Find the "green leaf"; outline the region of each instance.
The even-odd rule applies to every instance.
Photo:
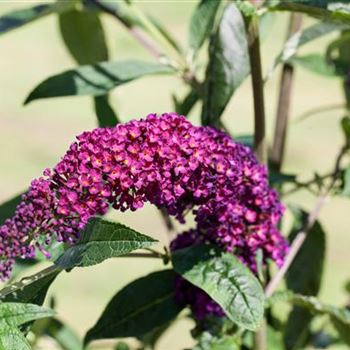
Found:
[[[31,350],[31,348],[27,340],[23,334],[21,333],[19,329],[5,325],[1,325],[0,328],[0,350],[8,350],[12,349],[19,350]]]
[[[268,345],[267,349],[270,350],[279,350],[283,349],[284,344],[283,343],[282,337],[280,333],[270,326],[268,326],[267,331],[267,345]]]
[[[17,206],[21,201],[21,200],[23,193],[22,193],[0,205],[0,226],[4,224],[5,220],[13,216],[15,212]]]
[[[317,221],[309,231],[305,240],[289,269],[286,277],[287,287],[294,292],[306,295],[317,295],[320,289],[324,264],[326,244],[326,236],[321,224]],[[297,207],[292,210],[295,221],[291,233],[289,237],[291,242],[295,238],[297,233],[301,230],[307,220],[308,214]]]
[[[62,37],[69,51],[73,57],[80,65],[89,64],[95,64],[95,63],[108,60],[108,50],[106,42],[105,35],[102,24],[97,11],[84,11],[75,9],[64,13],[59,16],[59,24]],[[106,127],[115,126],[118,122],[118,118],[108,100],[108,95],[94,97],[94,105],[99,127]]]
[[[253,147],[254,139],[253,135],[238,135],[240,136],[235,136],[234,139],[235,141],[240,143],[251,148]]]
[[[295,306],[290,313],[283,333],[284,346],[286,350],[303,349],[306,347],[306,343],[310,334],[310,330],[309,327],[313,317],[312,313],[307,309],[297,306]]]
[[[295,182],[297,176],[293,174],[286,174],[274,171],[272,168],[269,172],[269,180],[271,185],[277,185],[285,183]]]
[[[328,46],[327,51],[327,60],[332,61],[339,75],[343,75],[343,86],[344,94],[348,111],[350,110],[350,88],[348,72],[349,74],[350,50],[350,33],[349,28],[348,30],[344,30],[340,36]]]
[[[350,116],[346,116],[342,118],[341,122],[341,126],[344,133],[345,138],[350,140]]]
[[[12,327],[16,327],[35,320],[54,316],[55,312],[51,309],[41,306],[33,304],[15,303],[9,302],[4,303],[0,303],[0,328],[4,325]]]
[[[28,23],[32,22],[45,16],[49,15],[53,13],[59,13],[69,9],[74,5],[74,1],[58,1],[53,3],[41,4],[30,8],[17,10],[12,11],[0,17],[0,35],[22,26]]]
[[[277,6],[270,8],[273,10],[277,10],[299,12],[324,20],[333,21],[341,23],[350,24],[350,6],[348,0],[342,1],[315,0],[294,0],[292,1],[280,1]]]
[[[45,80],[41,83],[30,93],[25,102],[25,104],[37,99],[54,97],[90,95],[95,96],[103,95],[114,88],[131,81],[142,77],[146,75],[165,74],[173,73],[174,70],[164,65],[156,64],[134,60],[112,62],[105,62],[92,65],[81,66],[74,70],[69,70],[57,75],[51,77]]]
[[[291,59],[297,52],[299,48],[312,41],[320,38],[335,31],[341,31],[349,27],[349,26],[343,24],[328,22],[320,22],[308,27],[304,30],[296,33],[289,38],[284,45],[283,49],[274,61],[272,66],[269,70],[266,77],[265,76],[265,81],[269,79],[272,75],[277,66],[281,63],[284,63]]]
[[[55,262],[56,265],[64,269],[70,269],[74,267],[84,267],[98,264],[107,259],[124,255],[138,249],[149,247],[157,241],[130,228],[119,223],[110,222],[99,219],[94,219],[89,222],[84,230],[81,234],[81,238],[76,244],[69,247]]]
[[[175,251],[172,255],[172,260],[175,271],[187,280],[204,291],[221,306],[229,318],[240,326],[247,329],[254,330],[258,328],[263,317],[264,305],[264,293],[260,284],[256,277],[232,254],[216,252],[211,246],[203,245],[198,245]]]
[[[162,270],[136,280],[132,282],[117,293],[111,300],[93,328],[89,330],[85,338],[84,345],[94,340],[108,338],[135,337],[140,337],[174,319],[183,308],[175,301],[174,294],[174,287],[176,274],[171,270]]]
[[[345,170],[344,174],[344,178],[343,181],[344,185],[343,187],[342,194],[343,196],[350,197],[350,166]]]
[[[299,56],[295,56],[288,60],[288,63],[299,66],[313,73],[324,76],[329,77],[338,77],[339,75],[335,67],[331,64],[327,62],[324,55],[316,54],[308,54],[310,55]]]
[[[73,57],[80,65],[93,64],[99,62],[108,60],[108,49],[106,44],[105,35],[102,24],[97,11],[85,11],[74,9],[59,15],[59,26],[63,40],[67,48]]]
[[[112,127],[119,123],[119,120],[117,115],[114,111],[112,107],[109,102],[109,96],[107,95],[103,95],[101,96],[96,96],[94,99],[94,105],[95,111],[98,121],[99,128],[100,127]]]
[[[239,344],[239,342],[236,335],[231,336],[227,335],[216,336],[207,331],[205,331],[200,336],[198,344],[194,347],[193,346],[192,350],[238,350],[241,348]]]
[[[304,296],[296,294],[292,298],[292,302],[296,305],[301,306],[310,310],[315,314],[326,314],[332,317],[345,324],[349,327],[350,325],[350,311],[345,308],[341,308],[321,303],[316,297],[312,297]]]
[[[45,329],[44,333],[48,336],[55,340],[60,346],[62,350],[82,350],[83,348],[82,342],[79,338],[77,334],[66,324],[59,320],[53,317],[49,322]]]
[[[172,323],[173,320],[170,321],[160,326],[155,328],[149,332],[142,336],[138,338],[142,343],[145,348],[155,349],[156,345],[161,337],[168,329]]]
[[[331,316],[331,320],[339,335],[342,340],[349,346],[350,346],[350,324],[342,321],[333,316]]]
[[[308,327],[306,329],[302,327],[305,323],[305,319],[313,316],[311,315],[328,315],[341,336],[345,342],[347,342],[350,329],[350,310],[345,308],[341,308],[330,305],[324,304],[315,297],[311,296],[305,296],[288,291],[277,292],[268,299],[268,307],[278,302],[289,302],[298,307],[300,318],[296,314],[293,318],[295,322],[294,326],[296,332],[298,329],[301,333],[294,333],[299,341],[290,343],[288,349],[296,348],[302,344],[305,337],[307,335]],[[292,335],[291,331],[287,329],[287,334]],[[301,308],[305,311],[304,315]],[[296,308],[292,310],[295,313]]]
[[[188,116],[186,115],[191,111],[194,106],[199,100],[200,98],[198,94],[195,90],[191,89],[189,92],[182,101],[179,101],[174,95],[173,98],[175,106],[175,111],[180,115]]]
[[[220,0],[201,0],[198,4],[193,13],[190,21],[189,34],[189,44],[192,50],[194,55],[200,48],[204,42],[209,36],[213,29],[214,24],[216,15],[220,4]]]
[[[33,304],[42,305],[45,299],[48,290],[50,286],[57,276],[61,271],[56,266],[52,266],[31,276],[23,278],[21,281],[11,284],[7,286],[0,291],[0,300],[4,302],[16,302],[29,303]]]
[[[131,350],[128,344],[122,341],[121,341],[117,343],[114,349],[115,350]]]
[[[240,85],[248,75],[250,71],[250,67],[247,43],[245,27],[244,21],[240,12],[232,2],[225,10],[217,31],[212,37],[209,44],[209,60],[206,72],[203,96],[202,125],[209,125],[218,126],[220,123],[220,117],[234,92]]]
[[[235,1],[237,7],[243,15],[245,18],[249,19],[253,17],[254,16],[258,15],[257,8],[253,3],[242,0],[239,0]]]
[[[314,296],[306,296],[294,293],[290,291],[284,291],[275,293],[268,299],[267,304],[269,306],[273,305],[279,302],[288,302],[293,304],[304,308],[310,310],[313,314],[318,315],[328,315],[335,318],[349,326],[350,326],[350,310],[345,308],[341,308],[323,303]]]
[[[349,294],[350,294],[350,280],[349,280],[345,283],[344,288],[345,292]]]
[[[292,263],[287,273],[286,278],[287,288],[295,292],[306,295],[317,295],[320,288],[324,265],[326,242],[325,233],[318,220],[309,231],[303,244]],[[296,307],[290,312],[284,334],[285,345],[287,350],[298,349],[304,347],[310,331],[309,328],[312,317],[310,311],[300,307]],[[295,221],[290,236],[290,241],[294,240],[298,232],[303,228],[309,214],[297,208],[292,209]]]
[[[340,76],[347,77],[349,67],[350,55],[349,51],[350,49],[350,34],[349,29],[343,31],[341,35],[335,40],[330,43],[327,48],[326,55],[326,60],[333,64],[337,72]]]

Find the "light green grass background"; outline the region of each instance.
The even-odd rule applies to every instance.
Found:
[[[32,178],[40,176],[43,169],[55,165],[78,133],[97,126],[90,98],[86,97],[52,99],[36,101],[24,107],[22,103],[32,88],[47,77],[76,66],[60,40],[56,18],[51,16],[0,37],[0,202],[27,188]],[[338,125],[342,112],[326,112],[299,123],[295,123],[296,116],[311,108],[342,102],[343,97],[338,81],[315,76],[303,71],[297,71],[292,103],[292,118],[288,138],[285,171],[298,173],[305,179],[312,176],[314,169],[321,172],[330,170],[336,153],[342,141]],[[128,282],[135,278],[162,267],[158,261],[141,259],[135,260],[120,258],[86,269],[77,269],[70,273],[60,275],[50,292],[56,295],[59,315],[82,334],[93,325],[103,307],[114,293]],[[348,298],[343,290],[344,283],[350,276],[350,200],[332,199],[321,213],[321,220],[328,234],[326,271],[324,276],[321,294],[322,301],[342,306]],[[121,87],[113,92],[112,101],[123,121],[142,117],[151,112],[172,111],[171,93],[184,94],[184,85],[175,77],[148,77]],[[138,5],[163,22],[182,44],[186,46],[188,22],[196,1],[165,1],[139,1]],[[224,114],[224,121],[234,134],[251,133],[253,116],[250,83],[248,78],[231,101]],[[103,21],[106,27],[111,56],[115,60],[133,58],[152,60],[151,56],[131,38],[122,26],[111,18],[104,16]],[[112,217],[165,242],[169,239],[156,210],[148,207],[133,215],[114,213]],[[288,18],[287,14],[279,14],[263,44],[263,58],[265,71],[281,48],[285,35]],[[159,343],[159,350],[178,350],[191,344],[189,330],[191,326],[188,321],[181,321]],[[266,84],[266,102],[269,136],[272,135],[280,71]],[[12,9],[33,5],[33,1],[0,1],[0,15]],[[311,208],[315,200],[312,196],[303,193],[287,198],[287,203],[298,201],[306,208]],[[323,49],[330,36],[306,46],[303,52],[311,52]],[[193,122],[198,123],[199,106],[189,116]],[[96,342],[95,348],[110,349],[108,345]],[[312,20],[306,20],[305,25],[310,24]]]

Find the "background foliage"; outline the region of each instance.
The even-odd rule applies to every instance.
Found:
[[[178,111],[188,114],[193,123],[200,123],[199,115],[205,124],[221,125],[217,118],[210,118],[221,114],[232,93],[242,82],[247,73],[247,52],[240,50],[245,47],[241,34],[245,24],[235,17],[236,8],[226,10],[214,36],[205,43],[203,49],[196,53],[208,34],[208,25],[215,23],[212,13],[218,11],[217,2],[210,1],[200,11],[197,18],[205,18],[209,12],[208,22],[202,26],[197,24],[190,26],[189,44],[194,50],[193,57],[197,57],[198,78],[207,77],[203,89],[205,95],[203,111],[198,103],[191,112],[188,106],[198,99],[198,92],[187,95],[188,89],[177,76],[148,77],[110,92],[110,88],[148,73],[163,72],[171,73],[171,69],[159,65],[167,62],[155,60],[131,38],[125,29],[134,19],[126,16],[122,25],[106,15],[98,17],[93,11],[82,12],[80,7],[72,11],[49,17],[2,37],[2,95],[1,137],[3,144],[11,144],[11,152],[1,154],[2,170],[0,174],[2,180],[1,199],[5,200],[23,190],[32,177],[38,176],[43,168],[55,163],[76,134],[95,125],[95,112],[100,126],[111,125],[118,119],[124,121],[144,115],[146,110],[160,112],[173,109],[171,94],[175,92]],[[344,30],[348,22],[348,15],[331,14],[335,1],[294,1],[279,7],[335,18],[338,24],[324,25],[321,30],[331,34],[307,45],[292,58],[288,49],[279,57],[296,65],[297,73],[293,96],[292,122],[290,128],[284,173],[298,175],[298,181],[312,177],[314,172],[323,173],[331,170],[336,153],[343,142],[339,122],[344,115],[344,108],[325,110],[315,116],[300,121],[299,116],[311,108],[343,104],[341,80],[346,74],[348,60],[344,54],[338,55],[333,52],[346,52],[346,39],[339,39],[339,30]],[[110,261],[89,270],[77,269],[59,276],[49,295],[58,295],[56,311],[82,334],[96,321],[103,307],[117,290],[135,277],[160,268],[161,262],[145,260],[142,264],[144,271],[140,271],[140,262],[122,258],[117,265]],[[348,277],[347,252],[349,245],[347,211],[348,199],[336,197],[320,216],[327,232],[327,263],[323,268],[322,259],[324,255],[323,226],[315,225],[317,243],[305,242],[304,249],[308,244],[320,247],[312,261],[312,281],[306,276],[305,286],[286,282],[293,291],[307,295],[316,295],[320,288],[320,273],[325,269],[320,297],[326,303],[340,306],[344,305],[348,297],[342,286]],[[111,79],[100,71],[92,73],[100,88],[98,92],[109,93],[95,98],[86,97],[43,100],[29,104],[24,109],[21,105],[32,89],[47,78],[81,65],[105,60],[109,57],[119,61],[136,57],[151,63],[146,66],[133,65],[119,69],[119,63],[114,65]],[[186,48],[189,18],[197,3],[166,3],[155,6],[135,2],[137,6],[162,22]],[[246,80],[230,102],[221,119],[234,136],[252,134],[253,115],[250,81]],[[147,208],[136,214],[113,214],[113,218],[166,243],[167,236],[155,209]],[[263,46],[264,72],[268,73],[271,64],[282,48],[288,14],[276,12],[274,21],[269,23]],[[42,89],[47,95],[90,92],[84,84],[85,80],[76,81],[87,72],[74,71],[59,77],[59,86],[63,91]],[[279,74],[274,73],[266,85],[268,132],[272,134]],[[60,320],[52,319],[43,328],[45,333],[54,334],[63,348],[68,333],[70,347],[79,342]],[[182,321],[180,325],[166,335],[159,344],[160,349],[180,348],[192,344],[189,338],[179,345],[177,333],[189,327],[189,321]],[[313,206],[314,196],[304,191],[288,197],[287,201],[299,204],[306,209]],[[46,8],[41,6],[35,11],[35,15],[43,16],[53,11],[64,11],[66,6],[51,5]],[[213,340],[204,333],[198,346],[202,349]],[[344,320],[331,316],[338,329],[344,329]],[[166,47],[173,57],[178,57],[176,46]],[[0,10],[6,13],[16,6],[2,4]],[[316,20],[307,18],[304,23],[304,28],[313,26]],[[38,288],[45,295],[47,277]],[[293,310],[295,317],[300,317],[300,305]],[[328,51],[328,62],[325,58],[326,46],[333,41]],[[100,49],[87,50],[86,42]],[[30,95],[32,99],[41,92],[38,88]],[[48,276],[49,281],[57,276],[54,270]],[[34,294],[21,301],[33,302]],[[205,68],[207,51],[211,63]],[[68,88],[73,80],[78,89]],[[301,219],[302,213],[296,212],[296,221]],[[101,19],[107,33],[102,34]],[[93,35],[89,35],[92,25],[95,29]],[[227,31],[233,26],[238,30],[233,32]],[[116,281],[111,281],[110,276],[114,273]],[[92,52],[91,57],[80,52]],[[121,274],[126,268],[130,274]],[[179,103],[187,96],[185,104]],[[345,182],[344,195],[348,192]],[[323,76],[311,75],[310,71]],[[68,55],[63,43],[72,56]],[[294,273],[300,274],[295,266]],[[91,284],[91,274],[95,280]]]

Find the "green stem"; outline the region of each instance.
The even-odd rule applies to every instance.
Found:
[[[120,15],[114,8],[109,6],[104,2],[97,0],[87,0],[94,5],[99,9],[104,12],[114,17],[127,28],[132,36],[152,55],[161,61],[165,57],[162,51],[155,45],[153,41],[138,28],[135,26],[128,20]]]
[[[8,295],[13,293],[23,288],[29,284],[38,280],[57,271],[58,272],[63,270],[59,267],[55,265],[52,265],[47,268],[33,275],[26,277],[23,278],[18,282],[13,283],[7,286],[0,291],[0,300],[4,298]]]
[[[129,8],[131,11],[150,35],[163,47],[170,53],[175,57],[177,62],[184,71],[186,70],[187,64],[185,59],[174,47],[168,40],[158,29],[149,19],[145,14],[136,7],[133,3],[129,2]]]
[[[147,250],[150,252],[146,253],[132,253],[121,255],[120,254],[119,258],[154,258],[163,259],[163,261],[166,257],[166,255],[151,249],[146,248],[143,250]]]

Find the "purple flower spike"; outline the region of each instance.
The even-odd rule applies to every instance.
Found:
[[[112,128],[99,128],[80,134],[62,159],[53,169],[46,169],[43,177],[33,181],[12,218],[7,220],[0,228],[0,278],[8,278],[15,259],[33,257],[36,250],[46,251],[45,246],[53,239],[63,242],[74,243],[90,218],[105,214],[110,207],[123,211],[140,209],[146,201],[174,216],[184,223],[184,215],[192,210],[197,224],[195,234],[198,240],[216,244],[226,251],[234,252],[254,270],[254,257],[257,250],[262,248],[265,259],[269,258],[281,265],[287,249],[287,243],[275,226],[284,211],[275,191],[269,188],[266,167],[259,164],[249,148],[234,142],[227,134],[210,127],[196,127],[183,117],[173,113],[159,116],[152,114],[141,120],[118,125]]]

